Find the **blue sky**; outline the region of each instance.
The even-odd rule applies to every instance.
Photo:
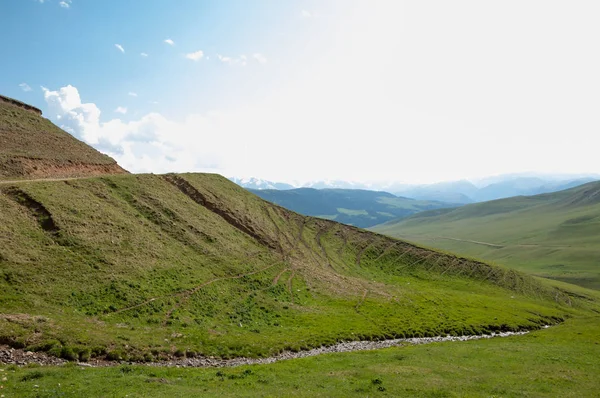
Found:
[[[44,115],[75,136],[116,158],[126,168],[134,172],[211,171],[226,175],[301,182],[318,179],[335,179],[421,183],[518,172],[600,173],[595,147],[600,147],[600,79],[599,26],[600,6],[596,1],[569,2],[546,0],[487,2],[472,0],[418,2],[395,0],[218,0],[128,0],[1,0],[0,25],[9,33],[1,43],[0,92],[42,108]]]
[[[272,1],[246,1],[242,0],[208,1],[188,0],[162,1],[74,0],[67,7],[60,6],[60,0],[3,0],[0,4],[0,13],[3,28],[15,33],[12,40],[2,43],[3,58],[14,61],[4,65],[0,80],[5,94],[21,97],[44,109],[44,99],[34,93],[23,95],[13,82],[26,82],[32,88],[46,87],[56,88],[71,84],[90,96],[101,109],[111,109],[122,105],[133,107],[141,113],[157,109],[148,102],[160,100],[170,105],[163,110],[180,117],[188,113],[217,108],[235,100],[236,96],[227,96],[226,92],[233,88],[249,95],[258,90],[258,79],[248,79],[246,74],[226,73],[215,63],[198,64],[187,61],[183,55],[201,50],[207,57],[219,55],[234,57],[244,54],[272,52],[282,45],[280,37],[284,24],[295,23],[299,25],[303,5]],[[137,93],[140,100],[128,97],[129,92]],[[114,44],[120,44],[126,53],[119,52]],[[254,68],[251,73],[260,74],[266,71]],[[165,44],[166,39],[174,40],[175,46]]]

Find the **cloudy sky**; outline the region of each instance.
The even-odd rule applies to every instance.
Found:
[[[517,172],[599,173],[600,116],[600,1],[482,1],[318,0],[279,1],[257,0],[143,0],[0,0],[0,23],[5,33],[0,49],[3,61],[0,76],[0,93],[39,106],[47,117],[72,134],[118,160],[121,165],[133,172],[210,171],[232,176],[299,182],[321,179],[423,183]]]

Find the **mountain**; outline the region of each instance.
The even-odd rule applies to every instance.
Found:
[[[244,188],[258,190],[272,189],[279,190],[283,190],[294,189],[294,186],[286,183],[276,182],[255,178],[243,178],[229,177],[231,181]]]
[[[423,212],[402,220],[396,220],[374,227],[372,230],[430,246],[496,262],[538,275],[600,290],[600,269],[597,262],[600,257],[600,182],[591,182],[568,190],[532,196],[522,196],[468,205],[454,209],[446,209]]]
[[[434,200],[446,202],[463,204],[472,203],[474,195],[477,193],[478,189],[475,185],[468,181],[462,180],[464,181],[444,182],[426,185],[408,187],[402,190],[395,191],[395,194],[421,200]]]
[[[363,228],[373,226],[400,217],[406,217],[420,211],[453,206],[457,205],[440,202],[416,200],[397,196],[384,192],[350,189],[324,189],[301,188],[284,191],[272,190],[251,190],[257,195],[266,200],[302,214],[328,219]]]
[[[0,96],[0,179],[30,179],[54,177],[77,177],[97,175],[127,173],[113,159],[99,152],[60,129],[42,116],[42,112],[38,109],[11,98]]]
[[[509,174],[490,177],[474,182],[463,180],[417,185],[403,184],[395,182],[364,182],[366,183],[340,180],[321,180],[300,184],[303,188],[326,189],[354,189],[391,192],[397,196],[426,201],[444,202],[449,204],[458,205],[492,200],[523,195],[534,195],[559,191],[600,179],[599,175],[547,175],[525,174]],[[276,183],[255,178],[245,179],[232,178],[231,180],[248,189],[272,189],[283,190],[294,189],[292,185],[284,183]]]
[[[473,334],[502,330],[539,329],[542,325],[563,320],[580,298],[569,296],[567,287],[559,288],[516,271],[428,249],[329,220],[303,216],[266,201],[216,174],[109,175],[87,178],[60,177],[66,164],[94,156],[114,167],[114,163],[32,113],[35,118],[22,123],[26,109],[18,107],[0,121],[0,141],[30,156],[41,152],[56,167],[38,170],[48,178],[31,181],[0,180],[0,343],[32,351],[42,351],[71,360],[88,360],[90,356],[112,360],[148,361],[188,356],[253,357],[273,355],[284,350],[295,351],[351,340],[378,340],[392,337]],[[37,146],[43,130],[68,146],[59,155]],[[404,199],[376,193],[393,204]],[[506,312],[507,299],[512,307]],[[12,133],[18,125],[20,134]]]
[[[523,195],[532,195],[555,192],[587,183],[596,180],[592,178],[580,178],[572,180],[551,181],[536,177],[518,177],[490,184],[480,189],[471,196],[478,202],[487,201]]]

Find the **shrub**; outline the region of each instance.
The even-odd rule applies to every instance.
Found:
[[[88,348],[83,348],[79,350],[79,361],[84,362],[90,361],[89,360],[91,356],[91,350]]]
[[[102,356],[107,354],[106,348],[98,346],[96,346],[91,349],[91,356],[93,357],[97,357]]]
[[[112,361],[120,361],[124,359],[124,355],[121,350],[116,349],[111,351],[106,354],[106,359]]]
[[[155,358],[154,357],[151,353],[147,352],[145,352],[143,357],[145,362],[153,362]]]
[[[38,370],[37,370],[35,371],[34,371],[27,373],[21,377],[21,381],[26,381],[38,379],[44,377],[45,375],[44,373]]]
[[[67,359],[65,360],[73,361],[78,359],[78,356],[73,349],[74,348],[68,347],[62,347],[61,351],[60,352],[60,358]]]
[[[181,349],[177,349],[174,354],[175,357],[180,357],[178,358],[185,357],[186,354],[185,350]]]

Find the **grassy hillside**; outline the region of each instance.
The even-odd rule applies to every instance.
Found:
[[[301,188],[288,190],[249,190],[266,200],[305,215],[318,217],[337,221],[346,224],[364,228],[370,227],[400,217],[406,217],[424,210],[456,206],[452,204],[441,202],[410,199],[396,196],[386,192],[352,189],[324,189]]]
[[[116,163],[114,159],[97,151],[59,128],[46,119],[21,107],[6,102],[0,101],[0,179],[8,179],[80,176],[109,173],[121,173],[125,172]]]
[[[175,355],[263,356],[286,350],[296,350],[347,340],[449,334],[466,334],[495,330],[533,329],[585,310],[596,301],[585,293],[570,293],[514,271],[426,249],[334,222],[302,216],[268,203],[218,175],[189,174],[181,175],[128,175],[63,181],[5,184],[0,186],[0,341],[34,350],[45,350],[64,357],[96,355],[114,359],[126,357],[153,359]]]
[[[528,197],[518,197],[470,205],[455,209],[447,209],[421,213],[404,220],[400,220],[377,226],[373,230],[430,246],[496,262],[538,275],[600,290],[600,192],[600,182],[594,182],[564,191]]]

